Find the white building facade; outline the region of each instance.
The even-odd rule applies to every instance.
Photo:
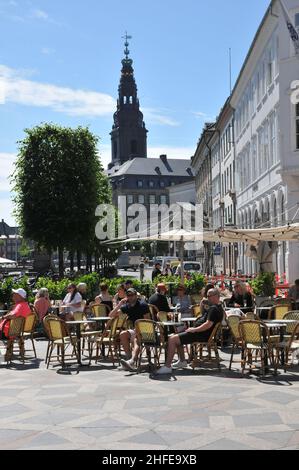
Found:
[[[235,161],[235,180],[237,226],[245,228],[271,227],[289,222],[299,215],[299,105],[291,102],[292,88],[295,80],[299,80],[299,58],[295,54],[295,49],[290,37],[282,11],[278,0],[273,0],[263,20],[248,54],[230,99],[230,103],[234,111],[234,134],[231,161]],[[299,243],[280,243],[273,257],[273,269],[281,275],[285,273],[288,280],[292,282],[299,277]],[[255,274],[258,269],[257,263],[245,255],[245,246],[239,244],[238,269],[247,274]],[[291,18],[299,29],[299,0],[283,0]],[[230,176],[226,175],[227,169],[223,168],[222,176],[225,196],[225,181],[230,181]],[[228,214],[228,221],[233,218]]]

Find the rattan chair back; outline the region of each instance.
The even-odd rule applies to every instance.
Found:
[[[167,312],[159,311],[157,314],[158,321],[161,322],[165,322],[169,321],[169,315],[171,315]]]
[[[51,315],[48,315],[48,316],[44,318],[44,324],[50,340],[53,341],[57,340],[62,339],[68,335],[65,323],[60,319]]]
[[[157,314],[159,310],[158,309],[155,305],[149,304],[148,305],[148,306],[151,318],[153,321],[157,321]]]
[[[292,310],[292,306],[288,304],[283,304],[279,305],[274,305],[269,313],[269,318],[273,318],[272,317],[274,314],[274,319],[278,320],[283,319],[285,314]]]
[[[137,340],[139,345],[157,345],[158,343],[158,339],[156,327],[156,323],[151,320],[139,320],[135,322],[135,327]]]
[[[226,320],[234,339],[236,342],[239,341],[240,337],[239,326],[240,320],[240,316],[238,315],[229,315]]]
[[[264,342],[264,333],[268,336],[268,331],[267,327],[263,322],[255,320],[241,320],[239,324],[239,330],[240,336],[245,345],[249,343],[258,347],[262,347]]]
[[[33,333],[35,329],[35,327],[38,321],[36,316],[35,313],[32,313],[25,318],[24,329],[24,333]]]
[[[192,312],[194,317],[199,317],[201,315],[201,311],[200,304],[195,304],[197,305],[193,305],[192,308]]]
[[[105,304],[93,304],[91,307],[92,314],[96,317],[101,317],[108,316],[111,310],[109,306]]]
[[[17,337],[21,336],[24,330],[25,320],[25,318],[23,317],[14,317],[9,320],[9,324],[8,337]]]

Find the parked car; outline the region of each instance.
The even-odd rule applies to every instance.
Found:
[[[135,252],[123,251],[116,261],[115,265],[117,269],[121,269],[125,270],[132,269],[135,271],[139,268],[139,265],[141,261],[141,256],[140,254]]]

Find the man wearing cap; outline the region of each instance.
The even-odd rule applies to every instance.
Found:
[[[26,318],[31,312],[30,306],[27,301],[27,294],[25,290],[21,288],[17,289],[12,289],[12,293],[13,293],[12,297],[14,304],[14,308],[9,313],[2,317],[2,320],[0,324],[0,335],[1,339],[8,337],[9,325],[9,320],[15,317],[19,317],[21,316]]]
[[[134,370],[134,364],[138,356],[139,348],[136,339],[136,335],[134,327],[136,321],[148,317],[149,311],[148,305],[144,302],[138,299],[137,292],[134,288],[129,288],[126,292],[127,296],[119,302],[117,306],[110,312],[109,316],[112,318],[117,318],[121,312],[127,315],[129,320],[132,324],[132,328],[120,333],[120,341],[126,355],[127,360],[121,360],[122,367],[126,370]],[[133,342],[133,352],[131,353],[130,343]]]
[[[154,268],[152,272],[152,281],[154,281],[156,277],[160,276],[161,274],[162,276],[161,265],[159,262],[156,262],[154,266]]]
[[[157,307],[159,311],[166,312],[170,312],[170,309],[166,295],[167,291],[167,286],[163,283],[159,283],[156,288],[156,292],[149,299],[149,304],[153,305]]]

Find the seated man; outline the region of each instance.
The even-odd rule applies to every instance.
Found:
[[[253,299],[251,294],[247,289],[245,284],[241,282],[236,282],[233,292],[232,296],[228,303],[228,307],[239,308],[241,309],[243,313],[246,313],[250,311],[253,311],[254,306]]]
[[[138,299],[136,290],[132,288],[127,290],[127,297],[121,300],[115,308],[110,312],[109,316],[112,318],[118,317],[120,313],[126,314],[133,327],[120,333],[120,341],[126,355],[127,360],[121,360],[122,368],[125,370],[135,371],[134,364],[138,356],[139,348],[137,343],[135,330],[134,327],[136,321],[140,319],[149,318],[149,309],[147,304]],[[133,342],[133,351],[131,354],[130,342]]]
[[[149,299],[149,304],[156,306],[158,309],[158,311],[166,312],[170,312],[171,311],[169,306],[168,301],[166,294],[167,292],[167,288],[165,284],[161,283],[157,285],[155,294],[152,295]]]
[[[211,305],[209,309],[203,315],[194,322],[194,327],[188,328],[185,332],[174,335],[169,338],[168,343],[167,360],[165,366],[161,367],[157,372],[158,375],[171,374],[172,368],[177,369],[187,367],[187,363],[184,356],[184,345],[191,344],[195,342],[207,342],[216,324],[222,321],[224,312],[222,307],[220,304],[220,293],[218,289],[209,289],[207,296]],[[176,363],[172,364],[172,360],[174,356],[176,349],[178,349],[179,359]]]
[[[21,317],[19,316],[26,317],[31,314],[31,310],[29,305],[26,300],[27,294],[25,290],[21,288],[15,290],[11,289],[13,294],[12,297],[14,304],[14,308],[10,312],[3,316],[0,325],[0,339],[5,339],[8,337],[9,327],[9,320],[15,317]]]

